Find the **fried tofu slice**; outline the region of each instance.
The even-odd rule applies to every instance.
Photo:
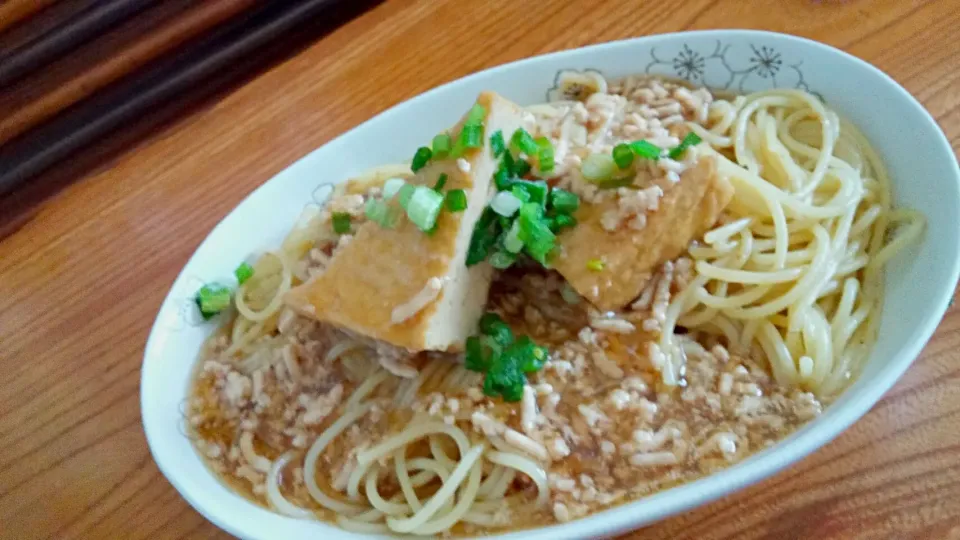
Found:
[[[498,130],[512,134],[521,124],[521,107],[493,93],[485,92],[476,100],[486,111],[483,148],[467,151],[461,160],[433,160],[416,174],[411,183],[433,187],[442,173],[448,175],[444,190],[465,189],[468,200],[467,210],[455,213],[445,210],[441,211],[435,232],[425,234],[404,216],[395,228],[389,229],[372,222],[362,225],[351,242],[340,250],[324,273],[307,283],[291,290],[285,298],[286,303],[301,314],[355,333],[413,351],[434,350],[462,350],[466,338],[473,334],[486,302],[493,270],[486,262],[467,268],[465,258],[475,224],[493,193],[492,177],[498,165],[489,144],[489,136]]]
[[[602,217],[609,211],[616,211],[618,204],[616,199],[594,204],[584,204],[575,215],[579,224],[560,235],[558,239],[561,251],[552,263],[577,292],[602,310],[616,310],[628,304],[637,297],[659,265],[682,254],[692,240],[700,237],[714,225],[733,196],[733,188],[729,181],[717,172],[717,163],[713,156],[700,158],[695,167],[685,172],[678,183],[665,190],[656,210],[646,214],[646,225],[638,230],[622,224],[616,231],[607,231],[602,224]],[[591,261],[602,261],[602,270],[591,269]]]

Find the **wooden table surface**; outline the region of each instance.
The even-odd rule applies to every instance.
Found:
[[[152,462],[141,427],[138,388],[142,350],[153,318],[175,275],[210,229],[250,191],[302,155],[376,113],[439,84],[487,67],[535,54],[621,38],[688,29],[747,27],[795,33],[840,47],[881,67],[917,96],[943,126],[955,149],[960,145],[960,10],[954,0],[919,2],[912,0],[809,2],[803,0],[646,2],[529,2],[518,0],[390,0],[215,104],[166,129],[51,200],[33,220],[0,244],[0,360],[5,375],[0,393],[0,538],[226,538],[181,499]],[[790,469],[758,485],[707,506],[634,533],[631,538],[719,539],[724,538],[960,538],[960,313],[953,308],[916,364],[868,415],[832,443]]]

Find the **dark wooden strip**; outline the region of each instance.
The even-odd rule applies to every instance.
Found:
[[[45,8],[31,15],[0,31],[0,54],[5,55],[44,34],[72,20],[102,0],[57,0]]]
[[[68,55],[51,68],[45,68],[39,81],[30,76],[0,98],[0,145],[164,54],[253,6],[257,0],[208,0],[199,4],[192,0],[174,0],[161,3],[154,9],[130,20],[124,25],[89,44],[76,54]]]
[[[57,0],[7,0],[0,4],[0,31],[7,29],[15,24],[36,14],[55,2]]]
[[[43,66],[56,58],[105,31],[113,25],[148,7],[151,3],[147,0],[113,0],[99,3],[70,20],[16,49],[0,57],[0,87],[7,85],[22,76]]]
[[[192,45],[190,52],[179,53],[111,87],[57,118],[0,148],[0,239],[12,233],[29,220],[42,202],[76,178],[147,137],[189,110],[195,109],[251,78],[265,68],[293,55],[307,45],[383,1],[381,0],[327,0],[318,2],[301,23],[278,33],[283,39],[260,39],[265,45],[227,54],[230,43],[239,44],[249,37],[244,30],[256,22],[283,12],[282,6],[274,5],[258,12],[241,15],[237,21],[228,22],[222,29]],[[96,121],[98,112],[131,96],[139,98],[141,106],[127,115],[133,117],[129,122],[113,118],[110,123],[65,144],[58,142],[64,135]],[[157,92],[161,81],[171,79],[192,66],[193,58],[204,58],[215,53],[227,56],[205,70],[193,69],[193,78],[181,84],[187,91]],[[45,174],[33,184],[27,180],[80,148],[84,151],[77,154],[65,165]]]

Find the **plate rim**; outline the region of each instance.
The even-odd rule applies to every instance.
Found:
[[[773,475],[798,462],[837,437],[875,405],[913,363],[927,344],[944,316],[960,275],[960,257],[955,256],[950,273],[952,283],[940,283],[936,292],[937,302],[926,311],[925,319],[917,324],[914,339],[876,373],[871,384],[863,386],[850,396],[832,422],[818,425],[816,429],[801,430],[772,446],[731,467],[645,498],[624,503],[567,523],[511,532],[490,538],[535,538],[550,539],[617,534],[641,526],[654,523],[734,493]],[[163,309],[180,283],[188,277],[188,270],[213,236],[240,207],[280,175],[296,166],[316,151],[337,144],[370,123],[387,119],[403,107],[422,100],[428,100],[454,85],[477,80],[501,69],[529,64],[578,52],[595,53],[609,47],[649,46],[651,42],[684,36],[769,39],[830,53],[866,68],[895,89],[935,133],[942,150],[952,154],[952,148],[938,123],[920,102],[892,77],[872,64],[840,49],[814,40],[790,34],[760,30],[734,29],[715,29],[663,33],[587,45],[524,58],[495,66],[447,82],[393,105],[306,153],[266,180],[243,199],[210,230],[181,269],[164,298],[147,340],[141,365],[140,395],[141,420],[151,455],[166,479],[189,504],[208,520],[227,532],[241,538],[250,536],[207,505],[182,485],[169,458],[158,454],[158,436],[152,429],[152,413],[147,402],[152,390],[148,387],[151,359],[160,355],[159,340],[167,329],[161,327]],[[654,497],[663,509],[652,517],[637,518],[634,514],[637,506]],[[359,538],[372,538],[368,535],[358,536],[326,522],[318,522],[328,528],[317,527],[317,532]],[[953,181],[960,186],[960,166],[953,160]],[[960,252],[960,235],[952,247],[954,256]],[[661,503],[660,497],[669,492],[672,498]],[[731,480],[724,485],[717,478]]]

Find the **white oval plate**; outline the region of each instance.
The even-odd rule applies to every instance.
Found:
[[[141,385],[143,423],[151,451],[160,469],[191,505],[217,525],[240,538],[350,538],[358,536],[318,522],[300,521],[275,514],[251,503],[227,489],[207,469],[183,433],[181,409],[199,346],[212,328],[195,320],[191,297],[203,282],[227,278],[237,263],[252,253],[278,245],[306,204],[319,204],[324,185],[341,181],[375,165],[407,161],[419,145],[457,120],[482,90],[494,90],[523,105],[541,102],[553,95],[559,72],[566,70],[595,70],[612,77],[645,72],[681,77],[709,86],[749,92],[774,87],[800,88],[819,94],[833,107],[860,126],[884,158],[893,178],[896,204],[922,210],[930,221],[922,243],[897,256],[889,267],[886,282],[886,302],[879,340],[861,377],[822,416],[782,442],[722,472],[568,524],[516,533],[504,537],[553,540],[607,535],[635,528],[705,503],[771,475],[827,443],[864,414],[889,389],[922,350],[943,315],[958,279],[960,244],[955,219],[960,213],[960,173],[951,147],[933,119],[912,96],[879,69],[836,49],[798,37],[755,31],[703,31],[644,37],[540,56],[490,69],[442,86],[388,110],[307,155],[258,188],[212,231],[178,276],[160,310],[146,347]]]

